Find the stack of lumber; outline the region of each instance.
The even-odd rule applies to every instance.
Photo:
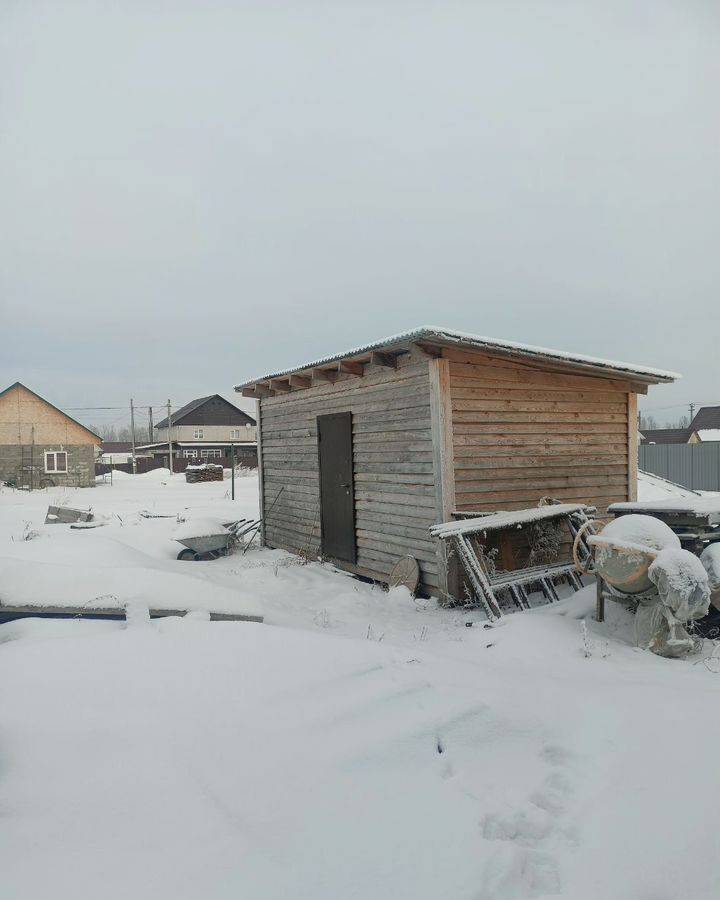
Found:
[[[214,464],[202,464],[200,465],[193,465],[187,466],[185,474],[187,483],[193,483],[213,481],[222,481],[224,476],[223,466]]]

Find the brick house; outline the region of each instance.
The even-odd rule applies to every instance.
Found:
[[[95,486],[95,472],[94,465],[101,438],[43,398],[17,381],[0,393],[0,481],[28,489],[62,485],[88,487]]]

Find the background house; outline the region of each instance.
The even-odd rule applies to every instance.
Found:
[[[222,397],[216,394],[191,401],[172,415],[170,421],[167,417],[155,425],[155,438],[152,443],[140,446],[135,449],[167,460],[171,443],[174,458],[207,461],[229,459],[233,447],[238,464],[256,465],[256,424],[255,419]]]
[[[132,462],[132,443],[129,441],[103,441],[100,448],[100,455],[96,461],[97,463],[109,465],[128,464]],[[136,457],[146,457],[150,455],[148,452],[138,453],[136,448]]]
[[[665,428],[663,429],[643,429],[641,433],[641,442],[647,444],[687,444],[691,435],[689,428]]]
[[[708,443],[720,441],[720,406],[701,406],[687,427],[681,428],[643,429],[642,434],[642,443],[659,445]]]
[[[37,394],[17,381],[0,393],[0,480],[27,489],[56,485],[95,486],[95,458],[101,442],[100,437]]]
[[[465,335],[444,329],[424,328],[320,361],[241,384],[235,389],[258,400],[258,445],[265,544],[311,555],[321,553],[346,570],[384,581],[397,562],[408,553],[419,560],[422,590],[443,596],[453,592],[441,546],[429,534],[430,525],[450,520],[456,511],[479,513],[535,506],[543,496],[598,506],[601,513],[612,503],[637,497],[637,394],[646,392],[649,384],[672,381],[673,374]]]
[[[704,443],[720,441],[720,406],[706,406],[700,408],[693,418],[688,429],[689,434],[688,443]]]

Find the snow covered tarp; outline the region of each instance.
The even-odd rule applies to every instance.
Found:
[[[700,559],[707,573],[711,595],[711,603],[720,610],[720,544],[715,543],[707,546],[701,554]]]
[[[710,599],[710,592],[707,573],[698,557],[687,551],[675,548],[668,548],[660,551],[648,571],[649,578],[655,584],[660,602],[641,601],[636,614],[636,625],[639,644],[661,656],[676,657],[685,655],[693,650],[694,642],[684,627],[687,623],[707,615]]]

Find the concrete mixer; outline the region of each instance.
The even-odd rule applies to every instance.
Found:
[[[606,597],[617,601],[636,612],[637,645],[663,656],[672,657],[684,656],[695,648],[696,640],[688,630],[689,624],[707,616],[710,600],[711,587],[707,567],[695,554],[682,549],[677,535],[664,523],[654,517],[642,515],[626,515],[609,523],[600,534],[590,535],[586,540],[592,551],[592,558],[586,561],[583,568],[586,573],[595,575],[598,580],[599,611],[603,608]]]

